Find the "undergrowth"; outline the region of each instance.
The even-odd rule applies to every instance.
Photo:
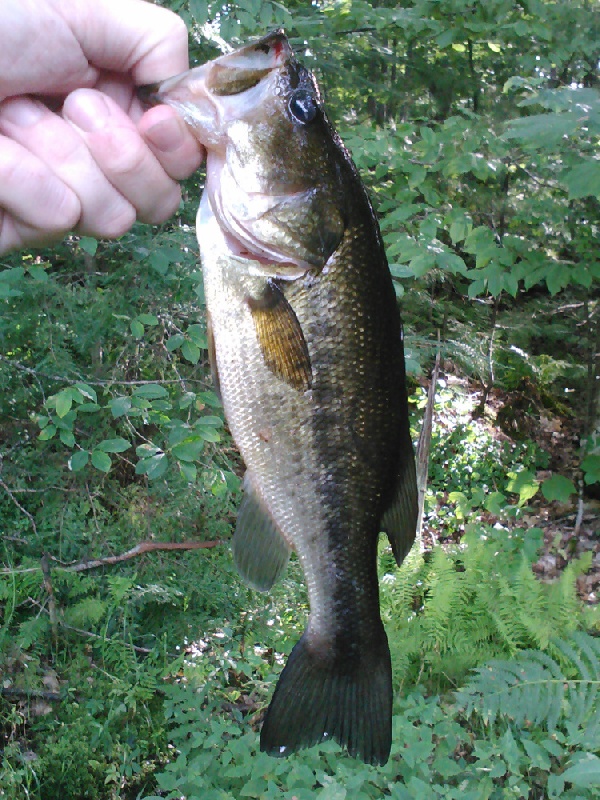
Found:
[[[598,613],[580,606],[575,581],[589,567],[590,555],[571,563],[557,582],[544,584],[531,569],[542,543],[541,529],[517,527],[525,502],[510,499],[494,447],[486,436],[466,436],[470,447],[459,449],[450,424],[434,447],[431,498],[442,488],[436,476],[448,476],[447,490],[462,485],[470,503],[463,506],[461,541],[421,554],[416,547],[398,571],[386,540],[380,543],[379,560],[382,615],[388,632],[394,668],[394,744],[389,764],[380,769],[359,764],[331,743],[280,761],[257,752],[260,720],[285,659],[304,628],[308,607],[299,564],[292,558],[287,574],[271,595],[260,595],[243,586],[235,572],[227,546],[181,554],[156,553],[109,568],[78,572],[60,564],[127,550],[142,539],[177,540],[201,530],[213,539],[228,537],[236,506],[236,484],[218,477],[229,465],[215,465],[190,484],[114,485],[112,507],[102,502],[89,478],[85,498],[69,490],[78,475],[28,504],[38,522],[33,537],[16,505],[3,498],[3,518],[16,535],[5,540],[3,558],[8,567],[0,575],[0,659],[4,696],[0,701],[0,728],[3,740],[0,797],[12,800],[70,798],[243,798],[417,798],[592,797],[597,774],[598,676],[597,644],[582,632],[599,630]],[[533,473],[542,456],[531,444],[503,452],[504,470]],[[513,713],[530,687],[535,683],[541,717]],[[501,522],[485,523],[481,514],[492,495],[502,507]],[[456,426],[465,424],[454,401]],[[580,709],[576,725],[568,710]],[[439,401],[448,408],[448,392]]]

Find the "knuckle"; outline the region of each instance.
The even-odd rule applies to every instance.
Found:
[[[168,192],[163,194],[160,202],[149,208],[142,214],[140,214],[140,221],[150,224],[159,224],[164,222],[172,216],[176,212],[179,207],[181,196],[181,190],[178,184],[174,184]]]
[[[109,133],[110,140],[103,153],[98,153],[99,160],[104,162],[101,166],[115,180],[122,181],[144,172],[147,162],[148,151],[147,147],[137,133],[128,129],[123,128],[114,130]]]
[[[20,206],[29,205],[24,215],[32,226],[37,227],[51,234],[60,234],[72,229],[78,222],[81,211],[80,203],[75,193],[54,174],[40,161],[34,158],[14,159],[0,157],[0,184],[12,195],[13,203]],[[26,202],[30,199],[31,203]]]
[[[117,212],[110,216],[108,216],[103,220],[96,222],[93,233],[102,238],[115,239],[123,235],[132,227],[136,220],[136,214],[135,210],[130,204],[121,204]]]

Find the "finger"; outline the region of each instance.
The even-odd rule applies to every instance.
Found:
[[[181,195],[179,185],[170,178],[141,136],[131,119],[109,98],[94,90],[80,89],[70,94],[65,101],[63,114],[78,130],[98,166],[110,182],[132,205],[137,211],[137,216],[140,221],[154,224],[166,220],[178,207]]]
[[[77,196],[41,159],[17,142],[0,135],[0,254],[27,244],[35,244],[59,239],[76,225],[80,215],[81,207]]]
[[[172,12],[154,4],[137,0],[94,0],[93,5],[87,0],[71,0],[71,2],[58,5],[60,12],[71,27],[89,62],[100,68],[131,73],[136,83],[142,84],[160,80],[188,69],[188,44],[187,29],[182,19]]]
[[[70,189],[79,200],[79,215],[78,232],[101,237],[115,238],[121,235],[134,224],[136,213],[132,205],[111,183],[99,168],[81,136],[68,122],[50,111],[40,102],[25,98],[15,98],[0,104],[0,132],[8,136],[44,164],[57,180]],[[47,218],[45,224],[53,224]]]
[[[107,95],[123,109],[134,123],[167,174],[175,180],[185,179],[197,170],[205,157],[205,151],[177,113],[171,107],[160,105],[145,112],[135,93],[133,85],[121,75],[110,73],[104,73],[94,88]]]
[[[170,177],[176,180],[185,179],[198,169],[205,157],[205,151],[176,112],[168,106],[161,105],[147,111],[138,123],[138,129],[165,171]]]

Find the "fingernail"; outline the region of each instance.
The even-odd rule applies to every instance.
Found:
[[[110,115],[110,109],[101,93],[97,91],[85,89],[78,89],[71,93],[67,98],[63,107],[63,115],[70,121],[82,130],[89,133],[102,129]]]
[[[0,105],[0,116],[5,120],[20,127],[28,127],[33,125],[41,119],[44,113],[44,106],[40,103],[24,98],[15,98],[6,101]]]
[[[163,152],[171,152],[176,150],[183,144],[184,136],[180,122],[175,118],[161,120],[147,130],[145,136],[154,147]]]

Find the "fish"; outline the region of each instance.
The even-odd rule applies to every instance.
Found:
[[[305,577],[310,607],[307,627],[288,658],[265,715],[260,736],[261,751],[279,757],[333,738],[353,756],[371,764],[384,764],[390,756],[393,695],[390,650],[380,615],[376,551],[380,532],[387,533],[397,564],[401,564],[416,538],[417,498],[415,463],[409,425],[402,328],[399,309],[376,216],[353,161],[326,114],[318,81],[297,59],[283,30],[279,30],[145,91],[146,98],[175,107],[207,152],[206,179],[197,216],[197,232],[203,272],[211,366],[230,431],[246,466],[242,499],[232,542],[233,558],[242,578],[255,589],[268,592],[285,570],[291,551],[295,551]]]

